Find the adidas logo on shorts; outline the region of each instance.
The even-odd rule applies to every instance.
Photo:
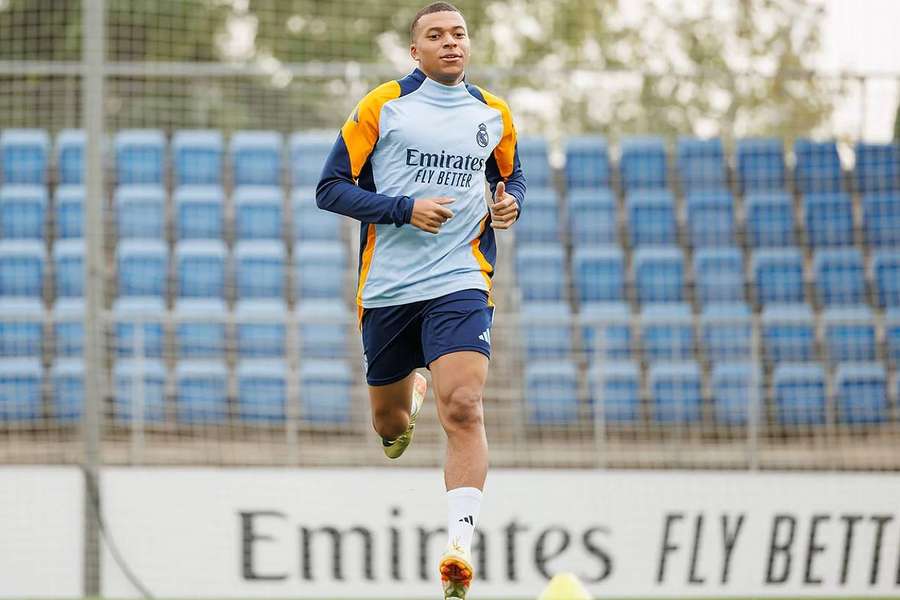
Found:
[[[490,336],[490,329],[487,329],[478,336],[479,339],[490,345],[491,341]]]

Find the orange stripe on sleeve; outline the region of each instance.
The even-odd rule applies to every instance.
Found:
[[[517,134],[513,122],[510,109],[506,102],[494,95],[479,87],[487,105],[501,112],[503,123],[503,133],[500,142],[494,150],[494,155],[501,177],[508,177],[513,173],[516,146],[517,140]]]
[[[354,179],[358,179],[359,175],[379,137],[379,121],[381,109],[385,103],[400,96],[401,90],[398,81],[392,81],[381,85],[373,90],[360,101],[353,113],[345,123],[341,130],[343,139],[349,153],[352,175]]]
[[[485,280],[488,292],[488,306],[494,306],[492,296],[492,280],[491,275],[493,272],[493,267],[481,251],[480,246],[480,239],[484,232],[487,225],[488,216],[485,216],[481,222],[478,236],[471,241],[471,246],[472,252],[481,270],[481,273]]]

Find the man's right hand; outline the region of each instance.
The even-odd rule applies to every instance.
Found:
[[[433,234],[437,234],[441,226],[448,220],[452,218],[454,213],[445,206],[454,202],[454,199],[449,197],[437,197],[433,198],[415,199],[410,224],[422,230]]]

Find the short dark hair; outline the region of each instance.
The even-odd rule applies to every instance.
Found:
[[[448,2],[433,2],[417,12],[410,25],[410,39],[413,40],[415,36],[415,29],[421,17],[430,14],[440,12],[454,12],[462,15],[461,11],[456,7]]]

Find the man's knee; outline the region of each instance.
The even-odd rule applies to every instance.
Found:
[[[401,410],[394,408],[381,408],[373,411],[373,426],[376,432],[382,437],[386,439],[394,439],[403,433],[407,428],[409,421],[409,416]]]
[[[461,386],[452,390],[444,401],[445,427],[455,429],[469,429],[481,427],[483,423],[482,391],[475,387]]]

